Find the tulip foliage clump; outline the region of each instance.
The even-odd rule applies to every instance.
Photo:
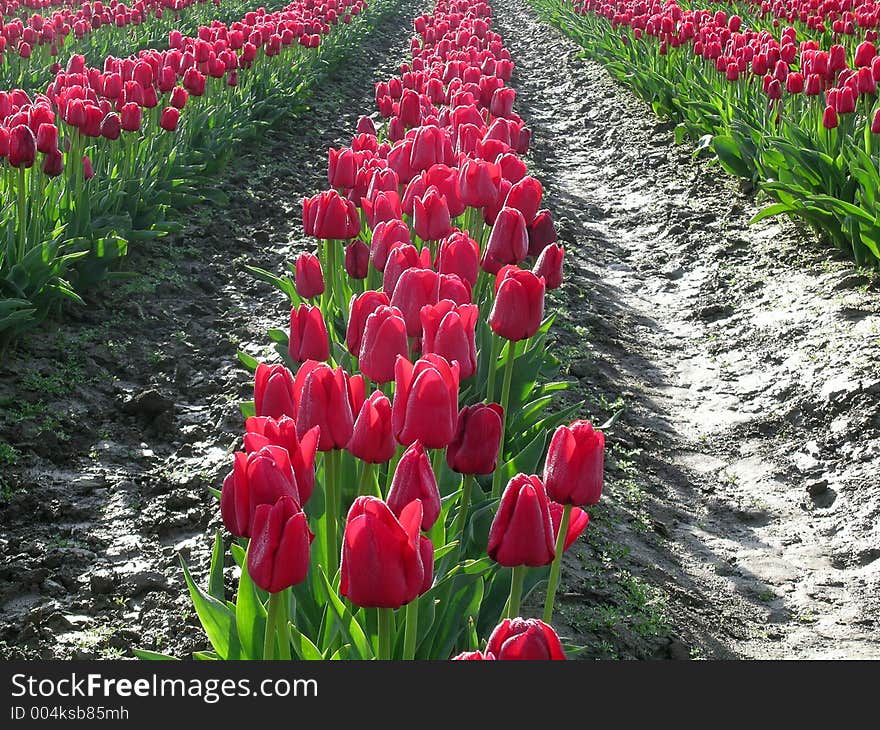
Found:
[[[570,421],[577,406],[553,410],[554,394],[566,385],[551,380],[558,367],[547,338],[553,316],[545,316],[545,290],[561,285],[563,256],[549,211],[541,208],[542,188],[520,157],[529,147],[530,131],[514,111],[513,61],[492,26],[490,5],[470,0],[439,0],[432,14],[416,18],[410,60],[399,75],[375,86],[382,124],[362,116],[350,147],[328,150],[329,189],[303,201],[304,231],[318,240],[317,252],[302,252],[284,277],[254,268],[290,298],[289,328],[269,331],[283,363],[269,365],[239,354],[254,373],[254,401],[246,404],[243,445],[219,494],[222,517],[240,575],[234,600],[227,600],[223,578],[224,542],[217,535],[207,591],[196,585],[185,568],[190,594],[213,649],[201,656],[226,659],[565,659],[565,650],[552,624],[562,556],[584,530],[603,487],[604,435],[585,420]],[[546,586],[541,618],[523,618],[523,602],[537,586]]]
[[[699,138],[699,149],[711,148],[726,171],[751,179],[775,202],[763,209],[754,220],[783,213],[802,220],[861,264],[876,266],[880,260],[880,112],[877,85],[880,80],[880,56],[877,49],[878,17],[875,0],[830,1],[788,0],[773,3],[751,0],[722,10],[709,4],[632,0],[530,0],[545,16],[578,41],[616,76],[650,102],[657,113],[678,122],[675,136]]]
[[[130,241],[147,241],[181,229],[182,223],[167,216],[170,206],[183,207],[208,198],[222,200],[211,179],[239,142],[301,104],[302,94],[324,66],[339,57],[363,25],[364,0],[296,0],[271,12],[243,0],[232,0],[225,13],[237,19],[227,23],[215,17],[204,25],[193,22],[209,16],[206,6],[168,30],[164,23],[160,42],[123,58],[115,55],[128,46],[122,41],[100,59],[74,52],[63,66],[53,61],[48,79],[21,71],[11,73],[11,79],[28,78],[28,85],[0,92],[0,188],[4,203],[0,219],[5,241],[0,246],[0,347],[67,301],[81,302],[79,292],[105,274],[127,250]],[[27,28],[16,18],[0,28],[0,56],[7,71],[22,60],[39,27],[41,37],[60,43],[70,32],[63,21],[70,11],[59,11],[50,27],[41,16],[31,16]],[[95,38],[101,25],[111,22],[100,3],[84,3],[81,11],[91,18]],[[122,27],[133,18],[118,6]],[[10,62],[10,43],[19,51]],[[41,48],[58,48],[47,41]],[[81,37],[75,22],[73,36]]]

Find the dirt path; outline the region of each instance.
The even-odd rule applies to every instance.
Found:
[[[568,563],[569,621],[573,630],[613,644],[614,624],[634,626],[625,615],[626,604],[604,582],[627,574],[662,591],[653,597],[653,617],[669,626],[672,641],[663,640],[661,631],[641,631],[654,655],[781,658],[794,657],[880,657],[880,310],[877,286],[782,220],[747,225],[757,206],[720,170],[690,156],[694,148],[674,146],[671,125],[659,122],[645,105],[611,79],[596,62],[577,59],[578,46],[538,20],[525,0],[495,3],[496,24],[516,63],[517,108],[534,130],[534,165],[560,223],[569,259],[569,278],[560,301],[570,309],[562,342],[573,357],[571,368],[592,411],[610,412],[619,397],[628,409],[614,430],[607,504],[594,515],[592,550]],[[623,546],[618,564],[609,566],[607,552],[609,541]]]
[[[237,348],[261,357],[268,355],[266,328],[283,327],[287,313],[282,295],[244,270],[245,263],[280,272],[292,253],[308,245],[301,231],[300,199],[326,185],[326,147],[349,142],[360,113],[373,108],[373,83],[396,72],[408,49],[413,17],[424,8],[424,0],[405,0],[389,14],[332,78],[325,79],[308,102],[312,108],[241,152],[227,171],[222,187],[231,200],[227,208],[207,207],[191,211],[186,234],[132,255],[125,266],[139,275],[120,286],[103,288],[86,309],[71,312],[60,331],[47,328],[29,339],[18,355],[0,369],[0,637],[0,657],[116,657],[132,646],[168,651],[182,657],[206,644],[186,594],[177,557],[180,552],[199,575],[207,568],[212,530],[220,526],[216,502],[206,489],[219,486],[240,441],[242,422],[237,403],[251,397],[250,376],[234,359]]]

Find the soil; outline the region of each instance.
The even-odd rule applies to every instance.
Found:
[[[571,375],[577,377],[587,404],[604,417],[622,404],[626,411],[608,432],[611,454],[605,503],[589,526],[591,549],[568,560],[569,621],[573,632],[583,631],[615,653],[613,639],[635,598],[619,587],[635,578],[648,593],[635,591],[636,607],[668,629],[628,621],[642,640],[616,653],[679,657],[824,658],[880,658],[880,310],[877,277],[858,270],[791,223],[777,219],[748,225],[759,206],[737,182],[696,154],[693,145],[675,146],[673,129],[593,61],[580,57],[581,47],[538,19],[526,0],[506,0],[495,7],[495,24],[516,63],[517,110],[533,128],[533,169],[543,184],[566,246],[568,279],[558,298]],[[609,544],[625,556],[607,562]]]
[[[688,145],[675,147],[671,128],[591,61],[579,58],[577,45],[540,21],[524,0],[494,4],[495,21],[516,63],[517,109],[534,131],[531,163],[554,212],[568,256],[566,284],[553,295],[559,355],[574,384],[566,397],[584,401],[584,416],[599,422],[624,409],[610,428],[606,491],[581,544],[566,555],[559,628],[588,657],[879,657],[880,596],[880,391],[877,282],[784,220],[749,225],[756,201]],[[207,645],[183,586],[178,554],[203,579],[214,530],[221,526],[210,489],[219,487],[243,427],[237,403],[250,397],[250,375],[235,359],[236,350],[270,358],[266,328],[285,326],[284,296],[243,269],[247,263],[279,273],[293,254],[310,244],[300,230],[299,199],[325,186],[326,147],[347,143],[360,112],[373,109],[372,82],[393,75],[407,51],[412,19],[426,3],[403,0],[339,72],[321,83],[308,111],[241,153],[224,177],[230,205],[192,210],[185,235],[132,255],[126,264],[138,277],[100,290],[86,308],[67,313],[63,326],[40,330],[0,367],[0,642],[0,657],[73,658],[126,656],[133,646],[184,656]]]

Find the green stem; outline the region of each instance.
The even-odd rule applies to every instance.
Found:
[[[559,582],[561,570],[561,563],[564,550],[565,540],[568,530],[572,508],[572,504],[565,504],[559,532],[556,540],[554,561],[552,562],[544,608],[543,618],[544,622],[550,624],[552,617],[555,597]]]
[[[390,660],[392,657],[392,633],[393,609],[387,608],[378,608],[378,653],[377,658],[380,660]]]
[[[388,463],[388,471],[387,473],[385,495],[389,492],[395,471],[403,452],[403,446],[398,445],[394,455]]]
[[[358,496],[376,496],[376,486],[374,477],[375,465],[367,462],[364,462],[361,474],[360,487],[359,486]]]
[[[472,489],[474,482],[474,476],[470,474],[464,474],[462,482],[462,490],[460,500],[459,509],[454,527],[453,534],[459,541],[458,551],[460,556],[464,554],[464,532],[469,511]]]
[[[282,593],[271,593],[268,600],[267,615],[265,629],[263,656],[264,660],[271,660],[275,658],[275,651],[277,631],[276,627],[277,623],[277,616],[283,607],[282,602]]]
[[[335,449],[325,453],[325,519],[326,525],[325,536],[326,540],[325,544],[327,564],[327,576],[332,581],[337,570],[338,554],[337,529],[337,486],[336,481],[338,475],[336,470],[338,453]]]
[[[445,449],[441,448],[433,450],[432,459],[432,468],[439,487],[441,473],[445,456]]]
[[[418,630],[419,598],[417,597],[406,606],[405,619],[404,650],[403,660],[413,660],[415,656]]]
[[[492,497],[500,497],[501,491],[502,470],[507,422],[508,421],[509,399],[515,360],[519,342],[509,341],[508,346],[508,357],[505,367],[501,398],[501,405],[503,410],[501,436],[499,447],[498,462],[493,476]]]
[[[494,394],[497,370],[498,348],[500,342],[500,338],[490,331],[490,344],[488,381],[486,393],[486,402],[490,403],[494,401]]]
[[[334,284],[336,276],[336,269],[335,243],[332,239],[325,239],[325,268],[324,275],[326,304],[325,317],[329,318],[333,310],[334,302]]]
[[[276,613],[276,632],[279,651],[279,658],[282,660],[291,660],[291,655],[289,625],[290,615],[290,589],[287,588],[277,594],[273,594],[280,596],[280,605]]]
[[[512,568],[511,579],[511,589],[507,605],[506,618],[514,618],[519,616],[524,582],[527,566],[517,566]]]
[[[26,179],[26,167],[18,167],[17,201],[18,223],[18,263],[25,257],[27,243],[27,202]]]

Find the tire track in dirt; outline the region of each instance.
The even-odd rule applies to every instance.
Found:
[[[609,516],[631,515],[625,524],[604,524],[602,511],[588,530],[603,530],[627,548],[627,566],[667,593],[672,656],[757,657],[880,657],[880,406],[880,373],[878,369],[880,317],[876,282],[783,220],[747,225],[758,207],[732,180],[703,160],[692,160],[692,146],[675,147],[671,128],[594,62],[577,58],[579,46],[539,20],[525,0],[510,0],[495,6],[495,29],[502,34],[516,64],[517,109],[535,131],[532,155],[566,245],[569,278],[558,300],[565,308],[561,345],[580,350],[569,366],[589,404],[623,398],[628,408],[608,439],[633,460],[629,472],[646,501],[648,531],[639,528],[613,451],[608,486]],[[567,561],[568,591],[583,597],[578,561]]]
[[[327,146],[349,144],[359,115],[374,109],[373,82],[394,74],[407,53],[413,18],[426,7],[424,0],[404,0],[388,12],[356,51],[306,99],[310,109],[238,150],[221,183],[231,202],[224,208],[206,206],[188,211],[187,231],[169,242],[135,250],[124,265],[139,276],[125,284],[103,287],[86,309],[71,311],[59,331],[48,326],[30,338],[0,371],[0,441],[14,445],[19,455],[0,474],[5,494],[0,503],[0,655],[7,657],[90,658],[124,655],[131,646],[169,652],[182,658],[208,644],[188,599],[177,556],[182,554],[199,579],[207,572],[213,529],[221,527],[217,505],[206,489],[219,487],[240,442],[242,423],[238,403],[252,396],[252,377],[235,361],[238,348],[258,357],[272,357],[267,328],[284,327],[289,313],[282,294],[243,270],[246,263],[278,273],[296,252],[314,244],[301,229],[301,198],[326,186]]]

